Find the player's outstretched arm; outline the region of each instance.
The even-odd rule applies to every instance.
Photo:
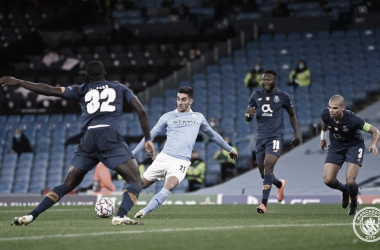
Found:
[[[34,83],[8,76],[5,76],[0,79],[0,82],[1,86],[8,86],[6,85],[13,86],[20,86],[33,92],[47,96],[54,96],[64,98],[64,93],[65,88],[57,87],[53,87],[43,83]]]
[[[373,126],[368,124],[370,127],[368,131],[368,133],[371,133],[372,135],[372,141],[369,147],[369,151],[372,151],[373,154],[377,156],[379,155],[379,152],[377,147],[378,141],[379,143],[380,134],[379,130],[377,128]]]
[[[298,145],[299,145],[300,141],[300,135],[298,125],[298,121],[295,113],[292,107],[293,106],[288,106],[290,107],[286,107],[285,109],[289,115],[289,119],[292,127],[294,131],[295,136],[291,143],[291,146],[294,147]]]
[[[327,146],[326,136],[327,128],[326,124],[322,121],[321,128],[321,135],[320,146],[322,150],[326,150]]]

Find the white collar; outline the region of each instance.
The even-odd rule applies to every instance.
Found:
[[[185,112],[188,113],[192,113],[193,112],[191,108],[189,112]],[[173,110],[178,113],[179,112],[178,109]],[[182,113],[182,112],[181,111],[181,113]]]

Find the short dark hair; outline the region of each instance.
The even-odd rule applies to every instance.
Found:
[[[182,93],[187,94],[192,100],[193,98],[193,89],[189,86],[183,86],[179,88],[178,93]]]
[[[90,78],[98,79],[99,78],[104,77],[105,71],[104,67],[102,63],[103,62],[97,61],[91,61],[93,62],[88,63],[86,71],[87,72],[87,76]]]
[[[265,73],[271,74],[276,77],[277,77],[277,73],[273,70],[267,70],[263,72],[263,74],[267,74]]]

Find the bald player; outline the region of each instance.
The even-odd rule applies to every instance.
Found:
[[[330,144],[328,148],[327,155],[324,166],[323,178],[325,184],[331,188],[340,190],[342,193],[342,207],[346,208],[351,197],[350,209],[348,215],[355,215],[357,211],[357,203],[358,187],[356,183],[356,178],[360,168],[362,166],[365,147],[364,140],[360,131],[364,131],[368,133],[372,134],[372,141],[368,149],[375,155],[378,156],[377,144],[379,140],[380,133],[378,129],[365,121],[350,110],[346,110],[345,101],[343,97],[339,95],[334,95],[329,101],[328,107],[326,107],[321,111],[322,125],[321,138],[320,145],[323,150],[327,149],[326,134],[327,129],[329,129],[329,136]],[[346,180],[346,184],[341,183],[337,178],[337,175],[344,162],[347,162]]]

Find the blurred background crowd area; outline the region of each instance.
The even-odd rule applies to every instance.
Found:
[[[223,46],[229,39],[244,35],[243,47],[251,40],[256,40],[263,34],[276,34],[277,20],[297,20],[297,18],[314,18],[316,24],[330,32],[350,29],[355,15],[369,15],[379,10],[379,1],[371,0],[358,1],[326,0],[317,1],[241,0],[138,0],[134,1],[130,0],[3,0],[0,4],[0,57],[5,59],[0,62],[0,74],[13,76],[36,82],[41,82],[56,86],[68,86],[74,84],[81,84],[85,82],[85,66],[91,60],[101,60],[107,69],[107,79],[122,82],[138,93],[155,84],[206,55],[213,54],[214,60],[203,64],[203,72],[208,64],[216,64],[222,55],[231,55],[231,47]],[[0,105],[2,113],[20,113],[27,109],[54,112],[57,108],[66,107],[58,112],[78,112],[75,103],[43,97],[27,92],[10,89],[5,92],[0,89]],[[288,25],[288,30],[297,30],[300,25],[293,22]],[[190,68],[188,75],[193,73]],[[293,64],[301,58],[296,58]]]

